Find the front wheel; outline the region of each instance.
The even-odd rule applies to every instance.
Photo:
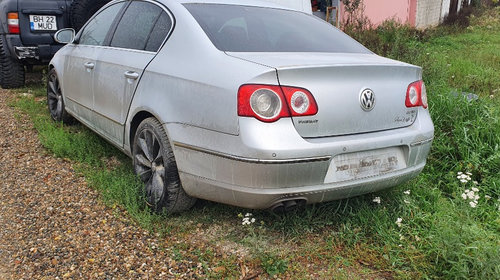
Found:
[[[54,121],[66,123],[71,123],[74,119],[67,113],[63,99],[62,92],[56,71],[55,69],[51,69],[48,74],[47,91],[47,101],[48,109],[50,113],[51,117]]]
[[[154,118],[146,118],[138,127],[134,138],[133,151],[133,160],[134,170],[144,184],[144,194],[146,202],[154,211],[159,212],[164,211],[168,213],[180,212],[191,208],[194,204],[196,199],[187,195],[181,185],[176,164],[173,153],[166,134],[160,122]]]

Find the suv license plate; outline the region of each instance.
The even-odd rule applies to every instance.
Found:
[[[38,15],[30,15],[30,27],[32,31],[57,31],[57,29],[56,16]]]

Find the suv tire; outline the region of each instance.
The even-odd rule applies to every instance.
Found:
[[[91,17],[102,7],[111,0],[73,0],[71,5],[70,12],[71,23],[73,27],[76,31],[80,30],[90,17]]]
[[[23,64],[17,60],[14,59],[6,52],[3,40],[0,36],[0,86],[5,89],[16,88],[24,86],[25,82],[25,69]]]

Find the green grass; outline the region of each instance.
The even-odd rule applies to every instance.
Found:
[[[354,198],[309,206],[300,211],[277,215],[262,211],[252,211],[205,201],[198,202],[192,211],[171,216],[157,215],[148,211],[140,197],[140,184],[133,175],[130,160],[82,125],[66,126],[52,122],[46,112],[42,87],[34,85],[20,91],[33,93],[36,98],[24,97],[15,100],[15,106],[30,115],[43,145],[54,155],[71,160],[93,188],[98,189],[104,202],[110,206],[122,208],[142,227],[162,234],[166,241],[183,241],[170,246],[173,259],[196,258],[202,262],[208,277],[216,279],[224,277],[236,279],[241,272],[241,258],[248,265],[272,275],[297,278],[312,278],[361,279],[383,277],[402,279],[428,278],[437,279],[500,279],[500,89],[500,9],[496,8],[479,18],[473,18],[471,27],[463,30],[444,28],[423,32],[388,23],[377,30],[359,33],[357,38],[379,54],[423,66],[430,103],[430,110],[435,126],[435,138],[426,168],[419,177],[406,184],[386,191]],[[473,208],[461,196],[464,190],[478,187],[480,196],[477,207]],[[258,222],[243,227],[239,213],[251,212]],[[471,172],[472,181],[463,184],[456,177],[458,172]],[[469,101],[462,96],[462,92],[478,94],[478,99]],[[381,205],[371,202],[375,196],[381,196]],[[401,228],[395,223],[398,218],[402,219]]]

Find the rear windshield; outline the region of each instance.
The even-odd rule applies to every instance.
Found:
[[[231,52],[315,52],[338,53],[371,53],[366,48],[331,25],[313,16],[299,12],[279,9],[221,4],[185,4],[185,6],[198,22],[212,42],[219,50]]]

